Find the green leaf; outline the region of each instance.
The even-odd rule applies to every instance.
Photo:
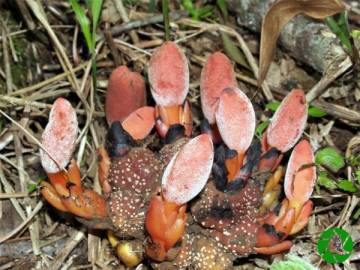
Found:
[[[193,17],[195,14],[195,9],[193,5],[192,0],[183,0],[182,4],[185,9],[189,14],[189,15]]]
[[[88,19],[85,14],[85,12],[79,4],[77,0],[70,0],[72,8],[75,13],[76,18],[78,22],[79,23],[83,34],[85,38],[86,43],[90,52],[94,51],[93,50],[93,43],[91,34],[90,29],[90,24]]]
[[[360,30],[357,30],[355,29],[351,31],[351,36],[355,39],[356,39],[360,40]]]
[[[335,190],[337,187],[336,183],[331,179],[328,176],[327,172],[323,171],[322,170],[319,174],[317,181],[318,184],[327,188],[331,190]]]
[[[166,41],[169,41],[170,39],[170,26],[169,9],[169,4],[168,0],[162,0],[161,2],[163,18],[164,18],[163,23],[164,21],[165,38]]]
[[[342,190],[348,192],[356,192],[357,190],[356,186],[350,181],[348,180],[342,180],[338,183],[338,187]]]
[[[359,185],[360,183],[360,170],[358,170],[355,172],[355,176],[358,182]]]
[[[328,26],[334,34],[338,37],[348,53],[352,53],[353,47],[352,49],[352,44],[350,40],[350,34],[348,24],[347,11],[343,11],[340,15],[338,21],[335,20],[335,16],[331,16],[326,18],[325,21]]]
[[[287,260],[281,261],[274,263],[270,266],[270,270],[318,270],[318,269],[302,258],[295,255],[287,255]]]
[[[265,107],[270,110],[275,112],[278,108],[280,106],[280,102],[271,102],[267,104],[266,103]]]
[[[206,18],[212,15],[213,13],[213,7],[211,6],[207,6],[196,9],[193,4],[193,1],[191,0],[183,0],[182,3],[182,4],[185,9],[189,14],[192,18],[194,20],[198,21]]]
[[[221,33],[222,39],[225,52],[231,59],[240,65],[248,69],[249,69],[249,66],[243,54],[240,50],[226,33],[222,32]]]
[[[102,8],[103,0],[91,0],[91,8],[93,23],[93,29],[94,29],[96,30],[100,16]],[[93,34],[94,34],[94,30],[93,30]]]
[[[314,117],[322,117],[324,116],[328,114],[323,110],[321,108],[315,107],[309,107],[308,112],[309,116]]]
[[[271,121],[264,121],[266,122],[262,122],[256,127],[256,131],[255,131],[257,135],[257,136],[261,138],[263,133],[268,126],[270,122]]]
[[[228,12],[226,4],[226,1],[224,0],[217,0],[217,5],[219,8],[225,21],[225,23],[228,19]]]
[[[213,13],[213,7],[211,6],[207,6],[200,8],[196,10],[197,18],[197,20],[201,20],[206,19],[206,18],[211,16]]]
[[[320,150],[316,153],[315,160],[316,163],[325,167],[329,169],[333,172],[336,173],[342,168],[345,166],[345,161],[344,157],[333,148],[329,147],[327,147]]]
[[[28,183],[27,186],[27,191],[29,194],[35,191],[36,190],[38,185],[34,183]]]

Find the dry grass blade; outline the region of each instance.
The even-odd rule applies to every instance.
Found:
[[[295,16],[299,14],[304,14],[313,18],[322,19],[340,12],[344,10],[344,6],[337,0],[280,0],[275,3],[268,11],[264,18],[261,31],[260,56],[260,69],[258,81],[259,86],[264,80],[274,54],[277,40],[284,26]]]

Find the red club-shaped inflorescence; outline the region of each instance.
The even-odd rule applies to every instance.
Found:
[[[162,46],[155,50],[150,60],[148,71],[151,90],[152,95],[157,105],[155,114],[156,118],[156,127],[160,136],[165,137],[171,127],[181,125],[184,129],[183,134],[189,137],[192,131],[192,126],[191,111],[188,103],[184,103],[186,97],[189,89],[189,69],[187,60],[184,54],[178,46],[172,42],[165,42]]]
[[[167,107],[177,105],[181,105],[184,101],[188,92],[189,86],[189,69],[187,60],[184,54],[176,44],[172,42],[165,42],[162,46],[156,49],[151,58],[149,65],[148,72],[152,95],[157,105]]]
[[[164,198],[168,201],[181,205],[186,203],[192,199],[202,190],[206,183],[210,174],[213,162],[213,147],[212,142],[209,136],[205,134],[198,136],[191,140],[176,154],[174,156],[168,165],[164,172],[162,180],[162,189]]]
[[[49,116],[49,120],[42,137],[42,144],[47,152],[42,149],[40,150],[41,162],[43,167],[47,173],[56,173],[63,170],[69,162],[71,158],[75,145],[76,138],[78,130],[78,124],[75,110],[73,109],[71,105],[66,99],[58,98],[54,103]]]
[[[139,73],[130,71],[126,66],[120,66],[113,71],[110,77],[106,97],[106,105],[105,103],[106,115],[107,121],[110,126],[112,122],[118,121],[122,122],[127,116],[137,109],[141,107],[146,105],[146,91],[144,79],[142,77]]]
[[[257,246],[256,251],[260,253],[268,254],[280,252],[291,247],[291,241],[283,241],[288,235],[295,234],[305,227],[312,212],[312,203],[309,199],[313,191],[316,178],[316,170],[314,166],[314,155],[311,146],[307,140],[301,140],[295,147],[291,155],[286,173],[284,186],[286,198],[282,203],[279,213],[271,212],[261,221],[262,225],[259,229],[257,240]]]
[[[228,148],[236,151],[237,155],[227,161],[228,179],[233,180],[243,163],[245,154],[251,143],[254,135],[256,122],[256,118],[254,110],[250,100],[248,98],[240,89],[234,88],[226,88],[221,93],[219,97],[215,116],[219,131],[224,142],[228,147]]]
[[[203,189],[210,174],[214,155],[213,145],[209,135],[204,134],[196,137],[183,146],[179,152],[173,157],[164,172],[162,180],[162,189],[152,199],[146,217],[145,225],[147,230],[151,237],[151,243],[147,245],[146,251],[148,256],[158,261],[164,260],[166,256],[166,252],[181,238],[185,229],[185,217],[186,203],[192,199]]]
[[[53,206],[62,211],[70,212],[80,217],[88,219],[96,218],[99,219],[105,219],[107,215],[106,210],[106,205],[104,199],[98,194],[92,190],[83,189],[81,185],[80,171],[75,161],[72,161],[68,171],[64,170],[71,157],[75,144],[77,131],[78,129],[75,111],[67,100],[60,98],[56,100],[50,113],[49,120],[42,137],[42,143],[47,152],[41,150],[41,162],[48,175],[51,185],[47,182],[43,182],[41,191],[43,195]]]
[[[308,114],[306,101],[304,91],[300,89],[294,89],[283,100],[274,115],[269,126],[263,136],[262,145],[263,143],[263,150],[265,153],[260,163],[260,170],[271,170],[275,169],[282,159],[282,153],[284,153],[294,146],[300,138],[305,128]]]
[[[294,89],[285,97],[278,109],[275,113],[269,126],[266,132],[266,143],[267,147],[274,147],[284,153],[290,149],[294,146],[301,136],[304,130],[306,124],[307,116],[307,108],[305,96],[304,91],[300,89]]]
[[[233,69],[230,61],[227,56],[220,52],[215,52],[209,56],[202,70],[201,75],[200,88],[202,109],[205,117],[211,125],[215,124],[215,112],[217,107],[217,103],[219,98],[225,88],[237,88],[237,83]]]

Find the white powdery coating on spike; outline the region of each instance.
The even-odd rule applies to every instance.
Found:
[[[215,113],[216,121],[221,136],[226,145],[231,149],[236,150],[240,153],[244,153],[250,145],[255,132],[256,118],[254,109],[250,100],[240,89],[234,88],[228,88],[223,90],[219,100],[218,107]]]
[[[284,153],[293,147],[301,137],[306,125],[308,113],[306,104],[294,103],[294,98],[300,93],[303,97],[305,99],[304,95],[302,91],[297,89],[291,91],[285,98],[281,103],[279,107],[276,111],[266,132],[267,142],[270,147],[274,147]],[[293,106],[297,106],[295,109],[289,110]],[[288,103],[293,103],[293,105],[288,107]],[[304,112],[302,114],[300,109]],[[281,124],[285,122],[288,124]]]
[[[209,135],[205,134],[198,136],[191,140],[176,154],[174,156],[168,165],[164,172],[162,180],[163,192],[164,197],[167,201],[175,203],[179,205],[185,204],[199,194],[204,187],[210,175],[212,167],[214,156],[213,144]]]
[[[157,105],[166,106],[181,105],[185,101],[189,88],[189,68],[187,58],[179,47],[174,42],[166,42],[154,52],[150,60],[148,72],[151,93]],[[181,76],[183,79],[180,84],[176,83]],[[179,88],[179,84],[184,86]],[[173,58],[170,54],[173,54]],[[177,59],[178,56],[181,59]]]
[[[47,173],[55,173],[64,169],[70,160],[75,146],[76,137],[78,130],[78,124],[75,111],[67,100],[62,98],[58,98],[53,105],[49,117],[49,121],[42,136],[42,143],[46,150],[48,151],[52,158],[50,158],[48,154],[41,149],[40,150],[41,163],[44,169]],[[59,165],[60,169],[53,160],[54,158]]]
[[[303,166],[307,165],[309,166],[315,162],[314,154],[310,144],[307,140],[302,140],[297,144],[293,150],[289,160],[285,176],[284,185],[285,194],[288,199],[296,199],[303,203],[307,201],[310,197],[313,191],[316,179],[316,170],[315,166],[308,167],[304,168]],[[302,191],[306,190],[308,192],[306,194]],[[309,187],[305,190],[304,187]]]

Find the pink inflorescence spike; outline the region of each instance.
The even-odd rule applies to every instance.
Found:
[[[227,146],[231,149],[236,150],[241,153],[245,152],[251,144],[255,129],[256,121],[255,113],[251,102],[245,94],[241,90],[234,88],[226,88],[221,94],[215,115],[217,124],[222,138]]]
[[[42,144],[52,157],[50,157],[46,152],[41,149],[40,151],[41,161],[43,167],[47,173],[55,173],[64,169],[70,160],[75,146],[76,137],[78,130],[78,124],[75,110],[74,110],[69,102],[63,98],[58,98],[53,105],[50,114],[48,123],[42,136]],[[52,160],[56,160],[57,164]]]
[[[106,106],[105,104],[107,122],[110,126],[112,122],[118,121],[122,122],[128,115],[137,109],[141,107],[146,105],[146,92],[145,83],[142,77],[139,73],[130,71],[126,66],[120,66],[113,71],[110,77],[106,97]]]
[[[166,42],[154,52],[150,60],[148,72],[152,95],[158,105],[165,106],[181,105],[184,101],[188,92],[189,86],[189,69],[187,60],[184,54],[176,44],[172,42]]]
[[[233,69],[230,60],[223,53],[219,52],[215,52],[209,56],[205,65],[202,70],[201,75],[200,89],[202,109],[205,117],[211,125],[215,123],[215,112],[218,100],[223,90],[228,87],[233,88],[237,88],[237,83]]]
[[[291,91],[281,103],[280,106],[275,113],[269,126],[266,132],[267,140],[267,144],[272,147],[274,147],[284,153],[290,149],[294,146],[301,136],[304,130],[306,124],[307,118],[307,106],[303,90],[299,89],[295,89]]]
[[[172,159],[165,170],[162,178],[163,194],[166,200],[181,205],[186,203],[196,196],[204,187],[210,174],[213,162],[214,154],[213,144],[209,135],[205,134],[196,137],[191,140],[185,145],[182,148]]]
[[[287,170],[285,176],[284,187],[286,196],[290,201],[295,200],[302,204],[306,202],[310,197],[313,191],[316,179],[316,169],[314,165],[314,155],[310,143],[306,140],[301,140],[294,148],[289,160]]]

